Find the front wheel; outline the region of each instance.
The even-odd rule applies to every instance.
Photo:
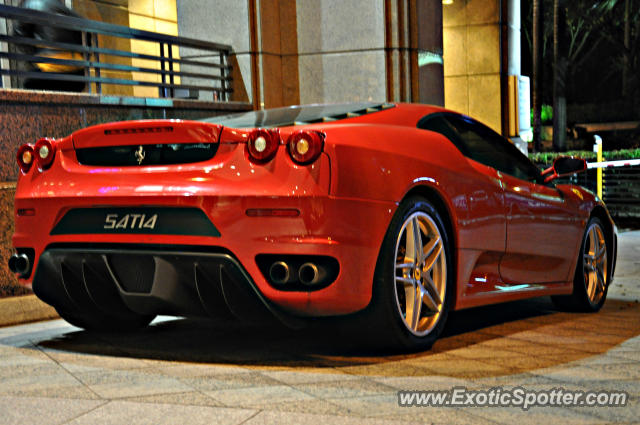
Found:
[[[402,202],[392,220],[384,240],[376,267],[372,302],[370,308],[374,328],[382,346],[413,350],[429,349],[443,329],[453,298],[453,282],[451,245],[440,214],[431,204],[421,197],[412,197]]]
[[[565,310],[592,312],[599,311],[606,299],[609,281],[608,252],[608,243],[602,222],[597,217],[593,217],[588,222],[582,242],[573,283],[573,294],[565,296],[553,296],[552,299],[555,305]]]

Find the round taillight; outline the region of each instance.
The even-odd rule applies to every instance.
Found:
[[[55,144],[52,139],[42,138],[36,144],[34,150],[35,157],[38,164],[41,169],[45,169],[49,167],[54,160],[55,152]]]
[[[17,156],[17,161],[19,166],[23,173],[27,173],[31,167],[33,163],[34,159],[34,150],[33,145],[29,144],[24,144],[18,149]]]
[[[271,130],[257,129],[250,134],[247,144],[247,148],[249,156],[253,161],[262,163],[267,162],[275,156],[280,142],[279,132]]]
[[[287,143],[289,152],[294,162],[303,165],[309,164],[315,161],[323,150],[324,136],[320,133],[313,131],[302,130],[291,135],[289,138]]]

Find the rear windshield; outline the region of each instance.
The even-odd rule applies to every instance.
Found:
[[[384,104],[373,102],[363,102],[359,103],[323,104],[300,105],[230,114],[203,119],[200,121],[236,128],[248,128],[259,127],[266,128],[308,124],[322,122],[328,122],[362,115],[393,107],[393,104]]]

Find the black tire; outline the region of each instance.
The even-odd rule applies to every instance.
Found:
[[[112,315],[101,314],[97,312],[91,315],[75,313],[56,309],[59,315],[66,321],[74,326],[90,331],[107,332],[127,332],[136,330],[147,326],[155,317],[154,315],[138,315],[133,313],[125,317]]]
[[[581,242],[578,260],[574,276],[573,287],[573,292],[569,295],[551,296],[552,301],[557,308],[567,311],[596,312],[600,310],[606,299],[610,278],[609,256],[610,250],[609,237],[601,220],[596,217],[592,217],[588,222]],[[604,281],[602,283],[603,288],[598,291],[599,286],[596,282],[596,290],[599,293],[592,292],[590,295],[590,277],[588,269],[591,264],[586,263],[585,259],[591,255],[590,249],[595,241],[591,239],[598,239],[598,244],[604,244],[605,250],[602,255],[604,267],[596,267],[596,275],[598,275],[598,270],[602,270],[599,274]]]
[[[455,294],[452,247],[442,219],[439,213],[428,201],[421,197],[410,197],[401,203],[390,224],[386,234],[378,257],[374,278],[372,300],[366,311],[368,336],[378,348],[406,351],[419,351],[429,349],[443,330]],[[402,312],[401,291],[397,292],[397,264],[396,251],[401,242],[403,228],[410,218],[419,214],[423,219],[430,218],[429,224],[435,224],[442,243],[440,249],[445,258],[441,261],[438,253],[439,273],[444,269],[447,274],[443,277],[439,274],[440,289],[444,288],[444,299],[437,303],[440,308],[439,313],[428,315],[421,319],[419,313],[417,323],[426,319],[433,322],[424,335],[417,335],[417,330],[411,330],[407,321],[408,311]],[[435,279],[432,267],[428,273],[433,283]],[[409,305],[409,301],[405,299],[405,307]],[[426,304],[421,304],[422,308],[426,308]]]

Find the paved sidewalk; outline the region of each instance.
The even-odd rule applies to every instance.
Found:
[[[575,314],[556,312],[546,298],[462,311],[453,315],[444,335],[429,352],[392,356],[362,352],[336,330],[319,328],[302,333],[272,328],[242,326],[237,324],[161,318],[145,331],[127,335],[97,335],[83,332],[60,320],[0,328],[0,424],[123,424],[211,424],[281,424],[285,423],[360,424],[444,423],[449,424],[533,424],[562,422],[568,424],[639,423],[640,409],[640,232],[621,233],[618,269],[605,306],[599,314]],[[527,411],[514,407],[398,407],[397,390],[450,389],[457,386],[480,389],[521,387],[537,391],[562,387],[568,390],[611,390],[628,392],[631,397],[626,407],[533,407]]]

